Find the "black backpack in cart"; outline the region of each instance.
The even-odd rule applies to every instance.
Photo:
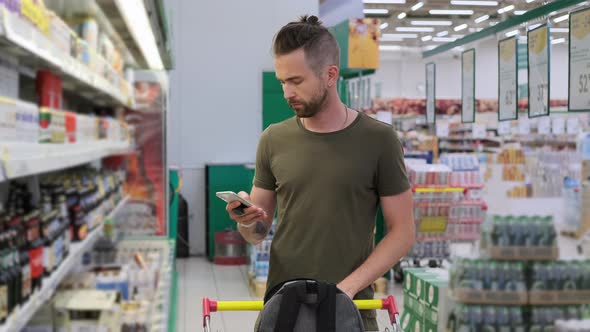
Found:
[[[365,332],[360,313],[353,301],[333,284],[312,280],[292,280],[284,283],[276,287],[267,294],[264,307],[261,312],[259,319],[259,324],[256,332]]]

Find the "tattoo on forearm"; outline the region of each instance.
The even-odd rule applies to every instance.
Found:
[[[266,236],[268,231],[268,227],[267,226],[264,222],[260,221],[257,221],[254,230],[254,235],[258,238],[262,238]]]

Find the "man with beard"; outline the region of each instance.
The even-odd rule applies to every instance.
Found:
[[[262,133],[257,150],[255,178],[250,195],[241,191],[239,195],[255,204],[241,216],[232,211],[241,204],[235,201],[227,205],[227,211],[246,240],[254,244],[263,240],[269,232],[275,212],[278,207],[278,224],[271,248],[268,290],[285,281],[297,278],[310,278],[334,283],[352,299],[373,299],[372,283],[390,269],[414,245],[415,229],[412,213],[412,195],[405,171],[402,147],[393,128],[347,107],[340,99],[337,90],[339,74],[340,50],[336,40],[315,16],[304,16],[298,21],[287,24],[275,36],[273,48],[276,76],[282,85],[285,97],[296,114],[293,118],[271,126]],[[389,232],[374,249],[375,218],[380,202]],[[378,331],[374,311],[362,311],[363,321],[367,331]]]

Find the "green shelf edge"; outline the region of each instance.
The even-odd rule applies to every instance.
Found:
[[[558,11],[578,4],[587,0],[558,0],[531,10],[520,16],[515,16],[508,20],[499,23],[494,26],[487,28],[483,30],[466,36],[453,42],[441,45],[432,50],[423,52],[423,58],[428,58],[443,53],[452,49],[496,34],[532,20],[545,16],[554,11]]]

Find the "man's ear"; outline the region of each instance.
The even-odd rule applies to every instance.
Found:
[[[330,87],[336,86],[339,76],[339,70],[338,66],[334,65],[330,65],[332,66],[329,66],[327,71],[328,81],[328,87],[332,88]]]

